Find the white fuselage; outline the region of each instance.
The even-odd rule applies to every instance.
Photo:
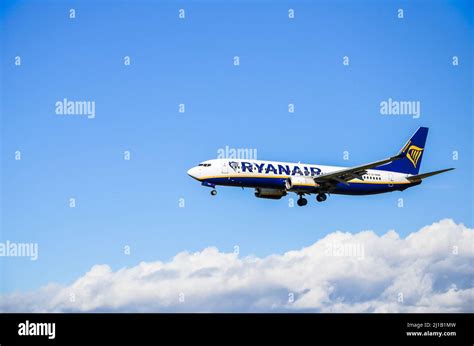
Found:
[[[288,178],[296,176],[314,178],[320,175],[338,171],[345,167],[316,165],[312,164],[269,161],[231,159],[214,159],[205,161],[189,170],[187,174],[209,186],[216,185],[239,186],[245,187],[264,188],[283,188],[285,182]],[[369,194],[385,192],[392,190],[400,190],[409,187],[412,183],[405,178],[411,175],[402,173],[373,169],[369,169],[366,174],[361,176],[362,179],[356,178],[348,181],[349,185],[339,184],[341,185],[331,191],[332,193],[353,194]]]

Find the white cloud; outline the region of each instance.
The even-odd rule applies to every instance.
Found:
[[[0,311],[20,312],[97,311],[157,312],[162,311],[303,311],[326,312],[449,312],[474,311],[473,302],[474,291],[472,287],[474,250],[474,230],[447,219],[425,227],[402,240],[394,230],[380,236],[369,230],[354,234],[337,231],[303,249],[263,258],[253,257],[240,258],[232,253],[223,253],[212,247],[196,253],[179,252],[170,262],[143,262],[132,268],[123,268],[114,273],[108,265],[95,265],[84,275],[67,287],[51,284],[34,292],[9,294],[0,297]],[[75,301],[71,301],[71,294],[75,295]]]

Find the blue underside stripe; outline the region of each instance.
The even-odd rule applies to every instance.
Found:
[[[230,178],[210,178],[203,181],[205,183],[217,185],[234,186],[270,188],[284,189],[286,179],[282,178],[273,178],[267,177],[263,178],[259,177],[234,177]],[[340,183],[330,193],[351,194],[367,194],[380,193],[398,190],[403,190],[412,186],[417,185],[417,183],[405,184],[397,184],[393,185],[385,184],[355,183],[350,183],[347,185]],[[306,186],[302,186],[300,189],[313,192],[314,188]]]

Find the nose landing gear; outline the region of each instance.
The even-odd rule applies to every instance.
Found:
[[[211,189],[211,195],[214,196],[217,194],[217,190],[213,189],[212,191]]]

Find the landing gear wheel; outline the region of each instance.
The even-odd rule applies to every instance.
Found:
[[[213,189],[212,191],[211,189],[211,195],[214,196],[217,194],[217,190]]]
[[[302,197],[300,197],[297,202],[298,206],[305,206],[307,203],[307,199],[306,199]]]
[[[323,193],[322,194],[318,194],[316,197],[316,198],[318,202],[322,202],[326,200],[327,199],[327,195]]]

